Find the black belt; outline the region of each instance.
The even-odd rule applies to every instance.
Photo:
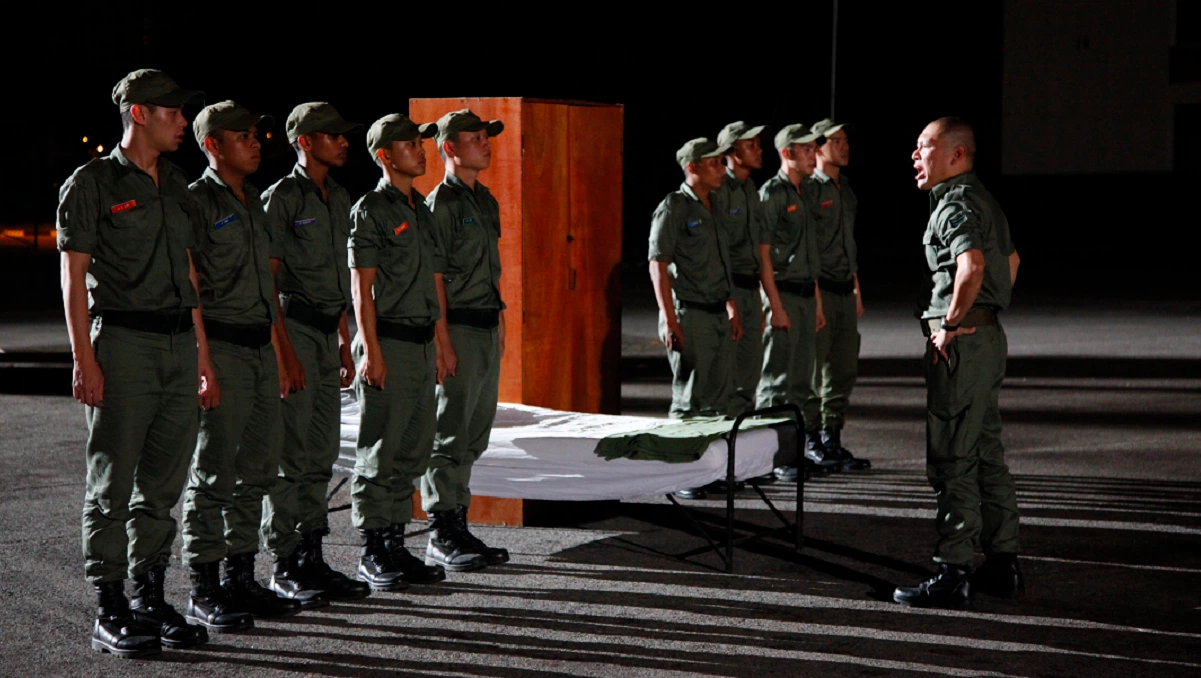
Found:
[[[482,329],[490,329],[498,327],[500,310],[482,309],[448,309],[446,316],[447,324],[460,325]]]
[[[206,320],[204,324],[206,337],[211,340],[216,340],[251,349],[260,349],[271,342],[271,325],[239,325],[210,320]]]
[[[815,296],[815,284],[812,280],[800,282],[801,281],[782,281],[776,280],[776,286],[778,291],[794,294],[807,298]]]
[[[726,314],[726,305],[724,302],[710,303],[704,303],[687,301],[680,299],[677,302],[677,306],[682,309],[693,310],[699,310],[717,314]]]
[[[753,275],[733,274],[733,283],[736,287],[747,290],[759,290],[760,281],[758,277]]]
[[[849,280],[841,282],[819,277],[819,283],[820,289],[824,292],[830,292],[842,295],[851,294],[854,290],[854,282],[853,278]]]
[[[972,307],[959,323],[959,327],[980,327],[1000,324],[996,310],[990,307]],[[929,337],[932,333],[940,331],[943,318],[922,319],[921,325],[924,336]]]
[[[114,326],[154,333],[171,335],[184,333],[192,329],[193,325],[192,309],[182,309],[175,311],[133,311],[109,310],[96,313],[93,317],[98,317],[102,319],[102,324],[110,324]]]
[[[338,330],[342,315],[326,315],[297,300],[293,299],[289,301],[286,312],[286,317],[311,327],[324,334],[331,334]]]
[[[423,344],[430,342],[434,336],[434,325],[420,326],[414,326],[404,325],[377,319],[376,330],[378,336],[412,343]]]

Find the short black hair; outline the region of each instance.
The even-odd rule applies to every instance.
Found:
[[[969,161],[974,164],[977,149],[973,126],[964,119],[952,116],[939,118],[936,122],[940,127],[939,138],[946,140],[956,146],[962,146]]]
[[[132,107],[121,112],[122,127],[123,131],[129,129],[134,124],[132,116]],[[148,113],[152,114],[156,111],[158,107],[152,104],[147,103],[145,104],[134,104],[137,105],[144,106],[147,110]]]

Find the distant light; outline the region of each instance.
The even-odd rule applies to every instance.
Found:
[[[270,139],[271,137],[272,139],[272,134],[269,132],[266,133],[266,138]]]
[[[97,153],[100,153],[104,151],[104,149],[103,145],[97,145],[96,150]]]
[[[82,143],[87,143],[88,141],[88,137],[86,136],[85,135],[82,139]]]

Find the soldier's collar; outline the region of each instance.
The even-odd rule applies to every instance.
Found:
[[[700,200],[691,187],[686,183],[681,183],[680,191],[693,201],[700,202]]]
[[[114,147],[109,156],[127,171],[136,172],[141,173],[149,177],[149,174],[133,162],[122,152],[119,144]],[[162,178],[174,170],[174,166],[164,157],[161,154],[157,160],[160,177],[160,186]]]
[[[959,185],[968,184],[977,182],[976,176],[973,169],[950,178],[935,186],[931,191],[933,199],[937,201],[942,199],[951,189]]]
[[[408,199],[385,177],[381,177],[377,182],[376,190],[381,193],[392,202],[401,202],[408,205]],[[411,189],[412,195],[413,203],[410,207],[415,207],[417,203],[425,201],[423,197],[414,185]]]
[[[815,168],[815,170],[812,176],[816,181],[823,183],[827,183],[832,180],[830,176],[825,173],[819,168]]]
[[[477,178],[474,189],[466,184],[462,179],[452,173],[447,173],[444,178],[444,182],[452,186],[473,196],[474,197],[488,190]]]
[[[232,194],[232,190],[227,183],[222,180],[217,172],[211,166],[206,168],[201,178],[210,181],[227,190]],[[243,194],[249,199],[258,199],[259,193],[248,180],[243,180]]]
[[[314,191],[320,191],[316,184],[308,174],[304,167],[296,162],[292,175],[298,179],[303,186],[308,186]],[[326,178],[326,190],[331,193],[335,188],[339,186],[332,176],[332,173],[327,173]]]

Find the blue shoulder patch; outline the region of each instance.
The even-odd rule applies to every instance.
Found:
[[[213,224],[215,229],[220,229],[236,220],[236,214],[231,214],[226,217]]]

